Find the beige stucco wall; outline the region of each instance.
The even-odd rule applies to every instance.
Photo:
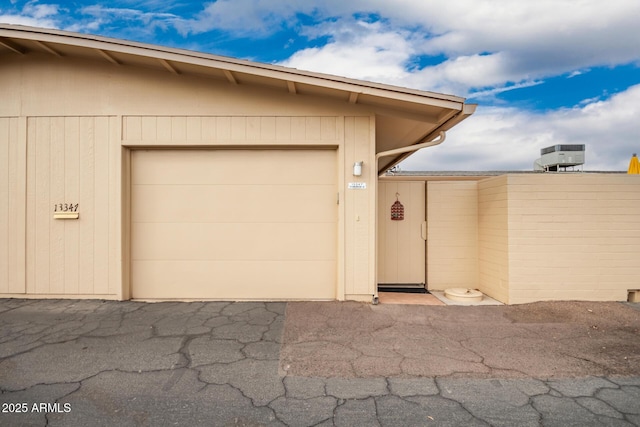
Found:
[[[479,272],[478,289],[493,298],[506,303],[509,299],[509,256],[508,211],[507,176],[500,176],[483,180],[478,182],[478,262]]]
[[[533,175],[511,175],[507,177],[508,199],[509,303],[521,303],[544,300],[577,300],[622,301],[627,300],[627,289],[640,289],[638,265],[640,258],[640,177],[621,174],[539,174]]]
[[[375,193],[377,182],[375,170],[375,121],[373,113],[359,106],[276,90],[208,78],[186,77],[165,72],[31,53],[25,56],[15,56],[0,67],[0,93],[4,94],[0,109],[0,167],[9,172],[0,177],[0,198],[7,207],[0,209],[0,238],[5,249],[0,251],[0,266],[7,266],[0,274],[0,296],[53,297],[86,297],[124,299],[129,297],[129,203],[130,151],[145,147],[248,147],[290,148],[311,147],[337,149],[338,259],[336,284],[337,298],[370,301],[375,289]],[[52,219],[53,203],[80,203],[80,219],[63,221]],[[352,177],[353,161],[364,161],[362,177]],[[365,183],[366,189],[351,190],[346,186],[353,181]]]
[[[433,181],[427,183],[427,221],[428,227],[427,250],[427,283],[429,289],[442,290],[453,287],[478,288],[478,187],[476,181],[460,182]]]

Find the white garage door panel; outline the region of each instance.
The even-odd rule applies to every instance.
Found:
[[[133,271],[132,280],[135,284],[136,298],[185,299],[211,298],[216,299],[331,299],[335,298],[334,285],[336,272],[335,261],[288,261],[138,261]]]
[[[184,299],[335,299],[337,267],[337,175],[336,154],[335,150],[210,150],[158,150],[154,151],[133,151],[132,156],[132,223],[131,244],[132,294],[133,298]]]
[[[136,222],[274,222],[306,222],[310,223],[330,220],[335,222],[336,210],[336,188],[334,184],[326,185],[246,185],[202,185],[196,186],[191,185],[135,185],[132,191],[133,200],[137,201],[132,210],[132,220]]]
[[[189,150],[180,151],[170,150],[145,151],[144,157],[136,155],[136,166],[132,171],[132,182],[139,184],[164,184],[179,185],[192,184],[196,185],[228,183],[236,185],[249,184],[327,184],[328,172],[333,174],[328,182],[335,183],[336,179],[336,152],[332,150],[238,150],[217,151]],[[317,164],[323,163],[329,169],[310,167],[310,163]],[[213,161],[216,167],[211,167]]]
[[[247,224],[227,223],[222,224],[212,223],[139,223],[134,228],[132,239],[136,241],[135,250],[132,254],[132,260],[204,260],[208,259],[227,260],[276,260],[280,259],[299,260],[333,260],[334,249],[337,244],[335,236],[335,223],[296,223],[292,224],[270,223],[251,223]],[[283,240],[282,236],[288,234],[288,238]]]

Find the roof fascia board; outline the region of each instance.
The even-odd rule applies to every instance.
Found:
[[[169,48],[96,36],[61,31],[20,26],[0,25],[0,37],[19,38],[46,43],[56,43],[98,50],[109,60],[107,51],[166,60],[176,63],[183,63],[224,70],[231,72],[244,73],[301,84],[330,88],[351,93],[363,94],[378,97],[457,110],[461,110],[465,100],[459,97],[368,82],[317,73],[301,71],[284,67],[258,63],[183,50]]]

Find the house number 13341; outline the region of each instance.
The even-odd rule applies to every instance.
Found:
[[[54,204],[54,212],[77,212],[79,204],[77,202],[76,204],[70,203],[61,203],[57,204]]]

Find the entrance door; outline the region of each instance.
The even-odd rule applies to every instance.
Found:
[[[382,181],[379,183],[378,212],[378,284],[408,286],[424,286],[426,258],[425,182],[411,182]]]

